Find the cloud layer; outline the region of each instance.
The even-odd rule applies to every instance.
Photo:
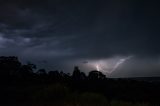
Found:
[[[93,60],[97,61],[105,59],[113,58],[113,60],[116,56],[125,57],[133,55],[138,58],[144,58],[142,59],[136,59],[138,64],[140,60],[143,67],[144,67],[150,63],[146,63],[146,61],[152,61],[150,65],[159,63],[158,59],[159,59],[160,50],[159,45],[160,33],[159,28],[160,22],[159,7],[157,2],[143,0],[139,1],[134,0],[121,2],[117,0],[100,1],[96,0],[93,1],[89,0],[71,0],[67,1],[63,0],[33,0],[23,0],[23,2],[19,0],[5,0],[0,2],[0,55],[16,55],[20,57],[24,61],[33,61],[41,67],[46,67],[50,69],[62,67],[61,69],[67,70],[71,70],[74,65],[80,65],[83,61],[87,60],[92,62]],[[124,72],[121,71],[119,76],[127,76],[133,72],[128,71]],[[139,75],[148,76],[143,68],[142,70]],[[129,64],[127,66],[123,65],[123,68],[128,70]],[[87,67],[83,69],[88,70],[92,69],[91,67]],[[147,73],[156,74],[152,70]],[[133,75],[139,76],[138,75],[133,73]],[[151,60],[150,58],[155,58]]]

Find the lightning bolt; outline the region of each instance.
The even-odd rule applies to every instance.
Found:
[[[134,56],[128,56],[128,57],[121,59],[117,62],[111,71],[107,73],[112,73],[114,71],[121,65],[125,62],[133,57]]]
[[[99,65],[96,65],[96,68],[98,72],[99,70]]]
[[[97,63],[96,67],[97,71],[101,71],[99,70],[101,69],[99,65]]]

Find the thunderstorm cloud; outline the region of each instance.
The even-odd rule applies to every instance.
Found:
[[[74,66],[77,65],[85,72],[96,69],[95,64],[101,61],[103,71],[105,74],[109,71],[116,70],[108,76],[115,77],[124,77],[147,76],[160,76],[160,49],[159,45],[160,33],[159,27],[160,23],[160,16],[159,11],[160,9],[158,1],[155,2],[150,0],[125,0],[123,1],[117,0],[49,0],[1,0],[0,3],[0,55],[6,55],[4,56],[14,55],[19,57],[22,62],[30,61],[36,64],[41,68],[46,68],[49,70],[59,69],[68,72],[72,72]]]

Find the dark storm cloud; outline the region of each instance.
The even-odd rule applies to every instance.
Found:
[[[159,28],[160,22],[159,7],[157,2],[144,0],[139,1],[137,0],[129,0],[124,1],[114,0],[67,0],[22,0],[2,0],[0,3],[0,55],[17,55],[24,58],[28,59],[29,58],[33,61],[40,61],[47,60],[51,63],[56,61],[58,65],[59,64],[63,64],[65,66],[66,61],[72,61],[80,59],[100,59],[113,57],[117,55],[127,56],[130,55],[134,55],[142,57],[158,57],[160,53],[159,42],[160,37],[159,36],[160,33]]]

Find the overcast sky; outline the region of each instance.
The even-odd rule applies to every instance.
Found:
[[[14,55],[19,57],[22,62],[30,61],[36,64],[40,68],[45,68],[48,70],[60,69],[66,72],[72,72],[75,65],[79,65],[81,70],[87,72],[94,69],[98,69],[108,76],[113,77],[126,77],[149,76],[160,76],[160,12],[160,8],[159,3],[152,0],[148,1],[149,0],[0,0],[0,55]]]

